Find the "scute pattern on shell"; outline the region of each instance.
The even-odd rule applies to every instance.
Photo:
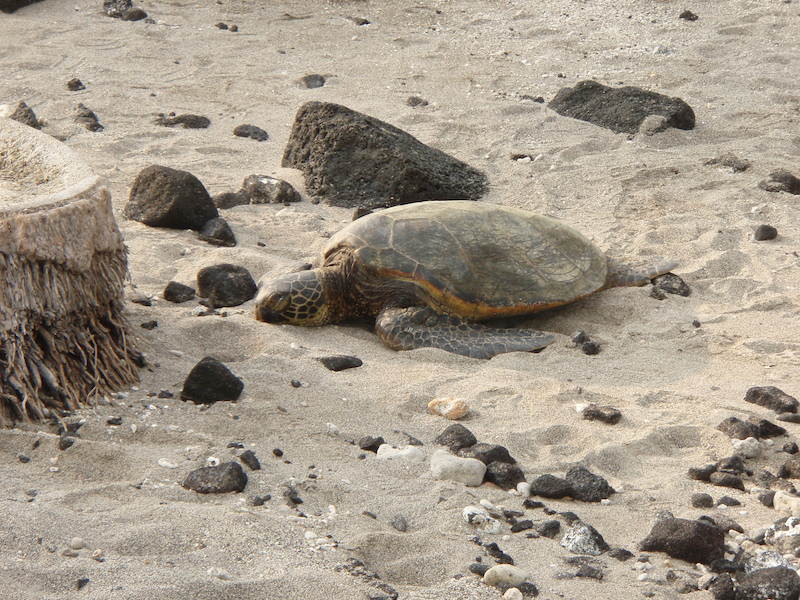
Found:
[[[414,281],[448,313],[474,318],[519,314],[566,303],[600,289],[606,281],[606,256],[581,234],[559,221],[520,209],[466,201],[447,201],[405,205],[371,214],[354,222],[333,237],[325,250],[326,257],[343,246],[353,249],[360,264],[376,277]]]

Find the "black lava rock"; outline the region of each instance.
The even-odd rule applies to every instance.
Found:
[[[322,357],[318,359],[326,368],[332,371],[341,371],[347,369],[356,368],[362,366],[363,362],[357,357],[346,355],[331,355],[333,356]]]
[[[256,126],[247,124],[243,124],[234,128],[233,132],[234,136],[250,138],[260,142],[268,140],[269,136],[266,131]]]
[[[723,420],[716,428],[732,438],[742,440],[750,437],[759,438],[759,428],[754,424],[749,422],[743,421],[735,416],[731,416]]]
[[[684,10],[679,16],[680,19],[683,19],[689,21],[694,21],[698,20],[699,17],[694,13],[689,10]]]
[[[787,442],[782,446],[782,451],[789,454],[797,454],[800,449],[797,443],[793,442]]]
[[[728,487],[734,489],[738,489],[742,491],[745,491],[744,483],[739,476],[723,472],[715,472],[710,475],[709,482],[714,485],[722,487]]]
[[[148,226],[199,230],[209,220],[219,216],[217,210],[203,184],[191,173],[157,165],[152,165],[142,170],[137,176],[131,189],[129,200],[123,212],[127,218],[141,222]]]
[[[205,467],[194,470],[189,473],[181,485],[185,488],[204,494],[215,493],[242,492],[246,486],[248,479],[246,474],[237,462],[227,462],[216,466]]]
[[[796,398],[787,394],[778,388],[773,386],[756,386],[748,389],[744,399],[747,402],[756,404],[762,406],[779,413],[797,413],[800,404]]]
[[[747,575],[737,577],[736,600],[797,600],[800,595],[800,577],[795,570],[784,567],[772,567],[754,571]]]
[[[177,115],[173,113],[168,115],[161,113],[155,118],[155,124],[167,127],[181,127],[185,129],[204,129],[209,127],[211,123],[207,117],[189,113]]]
[[[146,330],[152,330],[158,327],[158,321],[154,320],[150,320],[152,321],[147,321],[140,324],[140,328],[141,327]]]
[[[573,88],[562,88],[548,105],[551,109],[564,116],[586,121],[596,125],[610,129],[616,133],[636,134],[640,125],[649,115],[659,115],[665,117],[667,126],[686,130],[693,129],[695,124],[695,115],[690,106],[680,98],[673,98],[636,87],[611,88],[590,80],[577,83]]]
[[[170,281],[165,288],[163,292],[163,297],[168,301],[175,303],[182,303],[191,300],[195,297],[195,289],[191,287],[175,281]]]
[[[776,492],[772,490],[767,490],[769,491],[762,492],[757,495],[759,502],[763,505],[769,508],[774,508],[774,497]]]
[[[717,506],[723,505],[726,506],[740,506],[741,502],[738,500],[729,496],[721,496],[717,502]]]
[[[607,555],[612,558],[621,562],[625,562],[634,556],[633,553],[626,549],[622,548],[613,548],[608,551]]]
[[[554,538],[560,532],[561,526],[559,520],[548,520],[542,522],[534,523],[532,528],[539,536],[550,538]]]
[[[250,204],[284,204],[302,201],[301,196],[292,185],[285,181],[280,179],[264,175],[250,175],[244,179],[240,192],[246,196]]]
[[[462,448],[472,446],[478,442],[473,433],[461,424],[456,423],[451,425],[446,428],[435,438],[434,443],[440,445],[448,447],[452,453],[456,453]]]
[[[109,417],[106,422],[108,425],[112,425],[117,426],[122,425],[123,421],[122,417]]]
[[[786,434],[786,430],[783,428],[767,420],[753,416],[748,418],[748,422],[756,426],[758,431],[758,437],[767,438],[781,436]]]
[[[240,266],[225,263],[203,268],[197,273],[197,294],[202,297],[207,298],[210,307],[222,307],[237,306],[253,298],[257,291],[257,286],[248,270]]]
[[[524,531],[533,528],[533,521],[529,519],[524,519],[517,522],[511,525],[510,531],[513,533]]]
[[[754,240],[759,241],[763,241],[775,239],[777,237],[778,233],[777,229],[773,226],[766,224],[762,224],[757,227],[754,233]]]
[[[247,450],[238,456],[239,460],[246,465],[252,470],[261,470],[261,464],[253,450]]]
[[[486,472],[484,476],[484,481],[493,483],[506,490],[515,488],[518,483],[525,481],[525,477],[523,471],[515,464],[510,464],[506,462],[495,461],[487,464]]]
[[[568,496],[572,496],[573,492],[571,484],[564,479],[549,474],[545,474],[538,477],[531,482],[530,494],[533,496],[539,496],[549,498],[559,499]]]
[[[711,474],[715,472],[717,468],[715,464],[708,464],[701,467],[691,467],[687,473],[689,478],[692,479],[702,481],[708,481]]]
[[[233,232],[225,219],[221,217],[215,217],[204,224],[199,233],[199,238],[213,245],[227,247],[232,247],[236,246],[237,242]]]
[[[610,406],[599,406],[595,404],[591,404],[582,411],[583,418],[587,420],[597,420],[612,425],[617,423],[621,420],[622,414],[619,410]]]
[[[654,289],[667,293],[687,297],[691,294],[691,289],[680,277],[672,273],[668,273],[657,277],[652,280]]]
[[[37,129],[41,129],[42,125],[39,121],[34,112],[24,101],[20,101],[15,108],[14,112],[9,115],[9,118],[16,121],[34,128]]]
[[[482,577],[490,567],[486,564],[482,563],[472,563],[467,569],[472,573]]]
[[[319,74],[310,74],[302,77],[300,80],[301,85],[306,88],[310,89],[319,88],[324,86],[326,81],[325,77]]]
[[[722,558],[724,554],[724,532],[717,527],[698,521],[672,518],[660,520],[655,523],[649,535],[641,543],[639,548],[643,551],[657,551],[664,552],[674,558],[685,560],[691,563],[698,563],[708,564],[713,561]]]
[[[470,447],[462,448],[457,452],[458,456],[477,459],[486,464],[497,461],[513,464],[517,461],[513,458],[505,447],[498,445],[479,442]]]
[[[484,174],[447,154],[425,145],[407,133],[389,124],[339,105],[319,102],[308,102],[299,109],[283,157],[282,166],[301,169],[304,173],[306,185],[310,194],[324,199],[333,206],[376,208],[427,200],[474,200],[483,195],[487,187],[487,180]]]
[[[372,437],[374,436],[364,436],[358,440],[358,445],[360,449],[376,453],[378,449],[385,441],[382,436]]]
[[[27,6],[41,0],[3,0],[0,3],[0,11],[4,13],[10,14],[19,9]]]
[[[703,493],[694,493],[691,497],[691,506],[697,508],[709,508],[714,506],[714,502],[713,498],[709,494]]]
[[[99,123],[99,119],[94,112],[83,104],[79,103],[76,111],[75,122],[84,127],[88,130],[94,132],[102,131],[105,127]]]
[[[590,340],[582,343],[580,347],[582,352],[587,355],[597,355],[601,351],[601,347],[599,343],[595,341]]]
[[[800,195],[800,180],[787,170],[778,170],[771,173],[767,179],[762,181],[758,184],[759,188],[769,192],[787,192],[796,195]]]
[[[77,78],[73,78],[67,82],[66,86],[69,91],[79,91],[85,89],[85,86],[81,80]]]
[[[573,491],[572,496],[577,499],[587,502],[598,502],[603,499],[608,498],[615,492],[605,479],[592,473],[585,468],[580,466],[573,466],[566,473],[565,479],[571,486]]]
[[[211,404],[218,401],[234,401],[238,399],[244,387],[242,380],[237,377],[221,362],[211,357],[205,357],[194,366],[184,382],[180,398],[185,401],[191,401],[197,404]]]

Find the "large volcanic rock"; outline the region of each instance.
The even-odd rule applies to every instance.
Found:
[[[632,134],[637,133],[642,122],[650,115],[659,115],[666,118],[666,126],[682,129],[693,129],[695,124],[695,115],[690,106],[679,98],[671,97],[632,86],[613,88],[589,80],[577,83],[573,88],[562,88],[548,105],[553,110],[564,116],[586,121],[618,133],[622,132]]]
[[[476,200],[486,191],[487,181],[483,173],[439,150],[429,147],[407,133],[387,123],[336,104],[313,101],[305,103],[298,111],[283,157],[282,166],[297,168],[303,171],[308,192],[334,206],[375,208],[428,200]]]

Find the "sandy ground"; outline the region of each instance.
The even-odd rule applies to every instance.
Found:
[[[697,518],[687,499],[695,491],[738,497],[744,506],[727,511],[751,532],[778,517],[752,496],[686,479],[686,469],[731,454],[730,441],[714,428],[725,416],[770,415],[742,398],[751,385],[775,385],[797,396],[800,353],[796,196],[763,192],[756,184],[775,168],[800,171],[798,3],[737,1],[522,1],[277,2],[150,0],[140,4],[157,23],[124,22],[102,15],[100,0],[45,1],[0,18],[0,103],[24,100],[107,181],[130,252],[131,280],[138,292],[157,297],[170,279],[193,285],[198,269],[224,261],[245,266],[259,279],[315,257],[329,236],[350,221],[350,211],[316,204],[241,206],[223,212],[240,242],[234,249],[209,246],[190,232],[149,228],[121,217],[131,183],[141,168],[154,163],[191,171],[213,193],[235,190],[247,174],[277,174],[302,187],[300,174],[279,167],[296,108],[309,99],[337,102],[382,119],[488,173],[492,187],[483,201],[520,207],[563,219],[618,256],[673,258],[693,294],[657,301],[643,288],[614,289],[530,320],[532,326],[559,334],[555,343],[540,354],[509,353],[484,362],[429,349],[400,353],[385,348],[367,328],[356,324],[312,329],[267,326],[252,319],[252,302],[227,310],[227,316],[193,317],[194,304],[128,305],[138,345],[154,365],[125,399],[81,412],[87,421],[75,446],[61,453],[50,429],[33,427],[0,432],[1,585],[7,597],[41,599],[204,599],[367,598],[380,590],[336,567],[355,556],[407,599],[500,598],[466,569],[481,554],[460,511],[483,498],[518,510],[522,499],[489,485],[477,488],[432,479],[427,464],[380,461],[347,441],[378,434],[393,444],[408,443],[404,431],[422,440],[429,455],[433,439],[449,422],[424,410],[433,397],[454,396],[467,400],[473,412],[464,422],[482,441],[506,445],[530,478],[581,463],[623,490],[607,505],[552,500],[549,507],[576,512],[615,545],[635,551],[659,510]],[[636,85],[685,99],[697,113],[697,128],[632,138],[558,115],[521,95],[552,97],[560,88],[590,77],[606,84]],[[567,553],[555,540],[509,535],[507,528],[493,540],[527,571],[545,599],[676,597],[672,586],[638,580],[632,565],[603,557],[604,581],[557,579]],[[146,395],[164,389],[177,393],[190,367],[207,354],[222,360],[246,383],[241,401],[207,408]],[[241,441],[262,459],[244,494],[200,496],[178,483],[208,458],[231,459],[230,441]],[[208,130],[167,129],[153,124],[154,115],[170,111],[202,114],[213,121]],[[616,427],[582,420],[573,407],[588,400],[613,405],[625,415]],[[364,366],[334,374],[315,358],[340,353],[361,357]],[[94,134],[71,122],[78,101],[95,111],[106,130]],[[602,353],[586,357],[568,341],[578,328],[602,343]],[[753,164],[744,174],[704,163],[711,158],[731,152]],[[263,144],[231,135],[243,122],[261,126],[272,138]],[[283,485],[295,481],[305,518],[284,505]],[[752,232],[762,222],[778,227],[777,240],[754,243]],[[303,89],[296,81],[310,72],[329,78],[323,88]],[[75,558],[61,554],[75,536],[87,543]],[[248,506],[246,497],[269,492],[274,498],[261,507]],[[665,577],[664,555],[653,555],[656,579]],[[69,93],[64,84],[77,76],[86,90]],[[389,525],[397,514],[408,519],[407,533]],[[431,104],[413,109],[405,101],[414,94]],[[677,18],[688,7],[701,17],[693,23]],[[214,27],[220,21],[239,26],[237,34]],[[535,161],[511,161],[513,153],[529,153]],[[138,324],[155,319],[160,326],[148,332]],[[108,416],[122,416],[122,426],[106,426]],[[348,17],[366,17],[372,24],[359,27]],[[780,462],[773,450],[759,464]]]

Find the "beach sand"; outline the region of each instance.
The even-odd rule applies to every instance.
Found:
[[[798,11],[797,2],[548,1],[277,2],[149,0],[139,4],[156,23],[122,21],[104,16],[100,0],[44,1],[0,18],[0,103],[25,100],[46,123],[44,131],[60,137],[108,182],[119,224],[129,248],[130,294],[154,296],[153,306],[127,303],[135,342],[151,364],[134,390],[77,414],[86,421],[74,446],[63,452],[51,427],[37,423],[0,432],[1,588],[8,599],[364,599],[383,594],[370,580],[336,568],[354,557],[406,599],[495,599],[502,595],[466,570],[478,555],[495,564],[471,538],[496,543],[531,575],[543,599],[677,597],[664,575],[668,568],[692,570],[694,566],[651,552],[652,581],[640,581],[633,565],[601,556],[604,580],[559,578],[569,554],[556,540],[517,533],[484,534],[463,521],[462,509],[483,499],[519,511],[523,499],[489,484],[474,488],[432,478],[428,462],[384,461],[350,442],[370,434],[402,446],[413,435],[430,458],[434,438],[451,422],[425,411],[430,399],[449,396],[465,399],[472,411],[462,422],[482,441],[507,446],[530,480],[581,463],[620,490],[607,504],[545,499],[557,511],[574,511],[610,543],[635,552],[661,510],[689,518],[725,512],[752,534],[780,516],[749,494],[688,479],[686,470],[732,454],[731,441],[715,427],[727,416],[776,416],[742,399],[749,386],[770,385],[800,395],[797,196],[760,190],[756,184],[779,167],[800,173]],[[262,324],[253,318],[253,301],[225,310],[226,316],[194,316],[195,302],[174,305],[160,296],[171,279],[194,286],[197,270],[220,262],[245,266],[256,279],[281,274],[297,263],[315,260],[329,236],[351,221],[351,210],[309,202],[300,172],[279,167],[298,106],[309,100],[335,102],[384,120],[487,173],[491,188],[481,201],[524,208],[563,220],[618,257],[674,259],[693,294],[653,299],[648,287],[613,289],[527,320],[531,326],[557,334],[556,342],[539,354],[515,353],[477,361],[434,349],[392,352],[361,323],[310,329]],[[221,212],[239,240],[236,248],[211,247],[192,232],[150,228],[122,216],[136,173],[152,163],[190,171],[214,194],[237,190],[244,176],[260,173],[285,178],[305,195],[297,205],[243,205]],[[697,114],[696,129],[630,137],[559,115],[524,95],[551,100],[558,90],[586,79],[641,87],[686,100]],[[242,494],[201,495],[180,487],[185,475],[211,458],[236,461],[235,441],[254,451],[262,463]],[[193,364],[210,355],[224,362],[246,384],[240,401],[201,408],[177,398]],[[202,114],[212,120],[209,129],[164,128],[153,124],[156,113]],[[589,402],[614,406],[624,414],[617,426],[582,419],[574,407]],[[689,497],[699,491],[736,497],[744,504],[727,510],[690,508]],[[334,354],[357,355],[364,366],[340,372],[327,371],[316,358]],[[797,425],[783,423],[790,431],[749,468],[780,465],[782,442],[796,439]],[[72,122],[79,101],[96,112],[105,130],[92,133]],[[588,357],[569,341],[580,328],[601,344],[601,353]],[[271,137],[266,143],[232,136],[232,129],[244,122],[264,128]],[[729,152],[753,164],[744,173],[704,163]],[[756,243],[752,233],[763,222],[777,227],[778,239]],[[327,77],[324,87],[306,90],[297,80],[314,72]],[[292,484],[304,503],[290,509],[282,493]],[[76,536],[87,545],[72,556],[62,554]],[[71,93],[65,83],[79,77],[87,89]],[[248,496],[272,494],[263,506],[250,506]],[[399,514],[409,522],[404,533],[389,524]],[[700,16],[694,23],[677,17],[687,7]],[[412,94],[430,102],[425,106],[406,105]],[[238,33],[216,28],[217,22],[238,25]],[[172,399],[149,396],[162,389],[176,394]],[[120,427],[105,424],[111,415],[123,418]],[[552,518],[528,509],[525,518]],[[686,597],[711,598],[704,590]]]

